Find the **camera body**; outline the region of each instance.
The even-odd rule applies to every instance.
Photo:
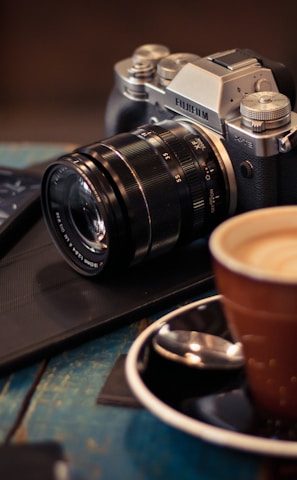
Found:
[[[42,207],[46,224],[55,244],[70,265],[81,274],[91,276],[136,264],[166,253],[181,245],[206,236],[221,222],[229,216],[249,210],[284,204],[297,204],[297,115],[293,110],[295,102],[295,87],[293,79],[284,65],[267,59],[249,50],[234,49],[201,58],[195,54],[183,53],[170,54],[168,48],[161,45],[150,44],[137,48],[132,57],[115,64],[115,86],[108,101],[106,112],[106,138],[78,148],[71,153],[58,158],[44,173],[41,191]]]
[[[154,124],[169,119],[176,119],[189,121],[203,129],[205,135],[220,142],[224,146],[232,165],[229,169],[229,186],[231,193],[231,214],[274,205],[297,203],[297,159],[296,155],[297,139],[297,115],[293,110],[295,103],[295,85],[290,73],[283,64],[269,60],[250,50],[235,49],[214,54],[204,57],[187,53],[171,53],[166,46],[149,44],[137,48],[132,57],[119,62],[115,66],[115,87],[108,101],[106,112],[106,131],[108,136],[133,129],[143,124]]]

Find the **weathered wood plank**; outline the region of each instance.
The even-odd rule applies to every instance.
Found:
[[[29,167],[38,163],[55,157],[73,149],[74,145],[61,144],[57,143],[29,143],[25,142],[21,143],[0,143],[0,165],[18,168],[24,168]]]
[[[27,395],[33,385],[40,367],[39,363],[34,365],[20,370],[6,377],[0,377],[0,443],[6,440],[7,436],[15,423],[21,410]]]

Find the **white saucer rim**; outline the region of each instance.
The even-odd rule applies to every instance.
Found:
[[[140,403],[145,407],[153,414],[162,421],[184,432],[214,444],[248,452],[289,458],[297,456],[297,442],[263,438],[247,434],[226,430],[222,428],[210,425],[202,421],[195,419],[184,414],[167,405],[152,393],[147,387],[142,380],[137,367],[138,363],[138,357],[141,349],[151,334],[163,324],[167,322],[176,316],[186,311],[220,299],[220,295],[216,295],[192,302],[168,313],[154,322],[148,327],[135,339],[128,352],[125,367],[125,372],[128,383],[133,393]]]

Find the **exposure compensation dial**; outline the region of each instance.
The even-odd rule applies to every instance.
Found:
[[[244,97],[240,106],[240,112],[242,116],[242,124],[249,128],[255,132],[262,132],[268,129],[273,129],[281,127],[290,122],[291,114],[291,105],[288,97],[278,92],[265,91],[267,92],[255,92]]]

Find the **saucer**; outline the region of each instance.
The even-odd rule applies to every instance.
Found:
[[[128,383],[132,391],[141,404],[164,422],[187,433],[215,444],[232,448],[272,456],[297,457],[297,423],[277,420],[258,414],[249,396],[244,370],[239,368],[231,371],[215,370],[198,370],[166,359],[157,353],[152,346],[152,337],[165,323],[173,330],[184,329],[202,331],[232,340],[226,324],[220,301],[220,296],[215,296],[194,302],[170,312],[145,329],[136,339],[129,350],[126,361],[126,374]]]

